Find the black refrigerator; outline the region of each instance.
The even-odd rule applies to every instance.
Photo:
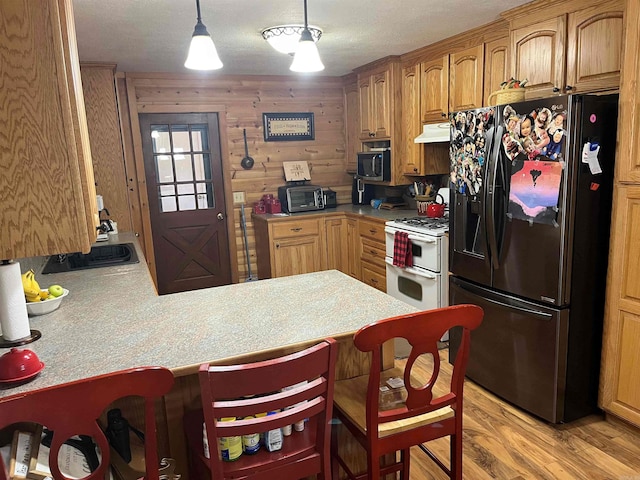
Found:
[[[470,303],[480,305],[485,311],[484,321],[471,335],[471,347],[467,376],[493,393],[539,417],[553,423],[567,422],[597,411],[597,403],[615,156],[618,95],[569,95],[453,113],[451,117],[450,171],[450,305]],[[449,358],[454,359],[460,342],[459,332],[451,331]]]

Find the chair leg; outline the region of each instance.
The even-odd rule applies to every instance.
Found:
[[[401,479],[404,480],[410,480],[410,449],[408,448],[401,451],[401,464],[402,462]]]
[[[338,419],[334,418],[331,424],[331,444],[330,448],[331,466],[331,478],[338,480],[339,478],[339,464],[337,459],[338,457],[338,427],[340,423]]]
[[[450,464],[451,480],[462,480],[462,434],[461,433],[457,434],[451,435],[450,442]]]

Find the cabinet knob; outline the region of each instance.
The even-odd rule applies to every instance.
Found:
[[[559,93],[560,91],[561,90],[557,87],[554,87],[552,91],[554,92],[552,93]]]
[[[280,244],[278,243],[277,244],[276,242],[275,247],[277,250],[280,246]]]
[[[444,112],[442,112],[441,115],[443,118],[447,117],[447,114]]]
[[[294,228],[289,229],[294,232],[298,232],[302,230],[302,228],[301,227],[298,227]]]
[[[413,171],[417,173],[418,171],[418,169],[414,167]]]
[[[566,86],[565,87],[565,91],[569,92],[573,90],[573,87],[569,85],[568,85]]]
[[[369,135],[369,137],[375,137],[375,132],[370,132]]]

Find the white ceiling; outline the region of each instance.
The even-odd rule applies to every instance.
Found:
[[[341,76],[360,66],[388,55],[399,55],[498,19],[500,12],[524,4],[530,0],[308,0],[308,24],[319,26],[324,32],[317,46],[326,69],[319,75]],[[183,65],[196,21],[195,0],[73,0],[80,60],[115,63],[119,72],[188,72]],[[224,66],[220,73],[234,75],[290,75],[291,57],[274,51],[261,36],[261,30],[270,26],[292,23],[303,23],[303,0],[201,0],[202,19],[213,39]]]

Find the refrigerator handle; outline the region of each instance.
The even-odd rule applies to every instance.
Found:
[[[484,301],[522,312],[527,314],[534,315],[548,319],[552,319],[553,315],[549,313],[524,307],[522,306],[505,303],[499,301],[491,298],[478,292],[476,292],[472,289],[468,288],[460,284],[456,284],[457,288],[464,290],[474,295],[481,295]]]
[[[499,263],[497,242],[496,235],[496,209],[495,205],[496,185],[500,156],[500,150],[502,131],[502,127],[496,127],[493,137],[492,147],[490,151],[490,157],[487,163],[490,168],[487,175],[487,181],[485,204],[486,230],[487,242],[492,267],[495,271],[500,267]]]

